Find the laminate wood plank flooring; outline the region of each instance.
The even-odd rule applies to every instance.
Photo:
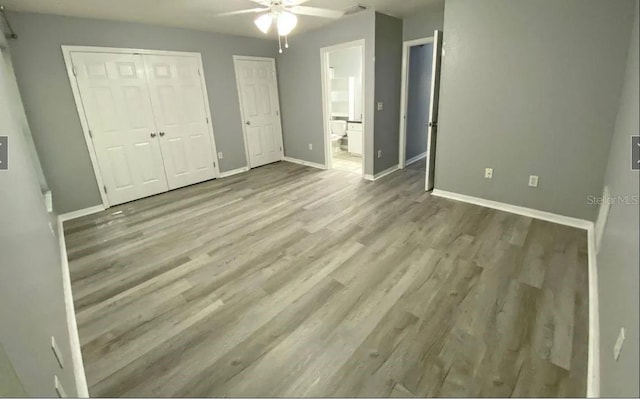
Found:
[[[77,319],[90,395],[101,397],[134,396],[328,397],[523,396],[582,396],[586,395],[588,323],[587,239],[584,231],[437,197],[424,192],[424,171],[407,168],[370,183],[358,175],[337,170],[324,171],[282,161],[223,179],[211,181],[115,207],[64,224]]]

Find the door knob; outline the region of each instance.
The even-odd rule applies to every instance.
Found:
[[[159,134],[162,138],[165,134],[165,132],[159,132]]]
[[[155,138],[156,137],[156,133],[153,133],[153,131],[150,135],[151,138]]]
[[[246,121],[246,125],[251,125],[251,122],[250,121]]]

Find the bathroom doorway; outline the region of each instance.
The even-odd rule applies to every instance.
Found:
[[[364,40],[359,40],[321,49],[323,93],[323,104],[326,164],[328,169],[334,169],[354,174],[363,175],[364,155]]]

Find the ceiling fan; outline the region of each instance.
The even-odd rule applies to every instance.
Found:
[[[258,29],[265,34],[268,33],[272,25],[276,26],[280,47],[278,52],[282,53],[282,38],[284,38],[285,48],[288,48],[288,36],[297,25],[297,15],[304,15],[335,19],[342,17],[345,13],[342,11],[306,6],[301,5],[310,0],[249,0],[262,6],[261,8],[254,8],[235,11],[218,14],[218,16],[227,16],[245,14],[259,14],[254,22]]]

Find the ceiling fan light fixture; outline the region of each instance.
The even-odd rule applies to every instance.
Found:
[[[262,15],[255,19],[254,23],[255,23],[259,30],[265,34],[267,34],[271,26],[272,22],[272,17],[271,13],[267,13]]]
[[[277,18],[277,27],[279,36],[286,36],[290,34],[292,30],[296,27],[297,23],[297,16],[290,12],[285,11],[279,14]]]

